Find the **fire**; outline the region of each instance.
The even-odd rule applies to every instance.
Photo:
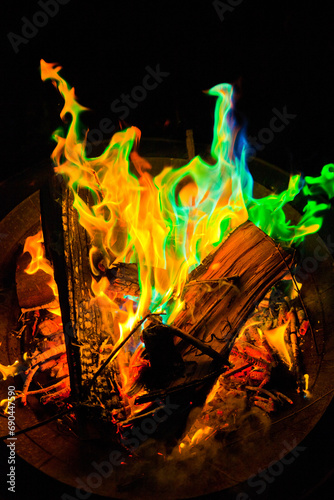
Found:
[[[44,241],[42,230],[39,230],[37,234],[31,236],[26,239],[24,244],[23,253],[28,252],[31,256],[31,261],[28,266],[25,270],[26,273],[31,275],[36,273],[38,270],[42,270],[49,276],[49,280],[47,284],[51,289],[56,299],[58,299],[58,290],[57,285],[54,279],[54,274],[53,269],[49,261],[45,258]],[[60,308],[52,308],[51,312],[59,316],[61,315]]]
[[[309,375],[307,374],[304,375],[305,383],[305,391],[308,391],[309,381]]]
[[[12,399],[4,399],[0,401],[0,407],[3,408],[3,413],[6,415],[8,413],[10,406],[12,403],[13,402]]]
[[[323,219],[317,214],[331,205],[309,200],[304,209],[304,214],[297,225],[293,225],[287,220],[283,209],[285,204],[293,200],[303,188],[305,196],[322,189],[322,180],[310,178],[306,181],[299,175],[292,176],[286,191],[259,199],[252,197],[253,180],[246,164],[246,143],[239,140],[238,131],[232,118],[232,105],[233,90],[230,84],[217,85],[207,93],[217,98],[214,131],[211,153],[215,163],[209,164],[197,156],[186,165],[178,169],[167,166],[155,178],[148,172],[149,166],[143,160],[134,174],[130,168],[130,158],[138,159],[138,154],[131,151],[140,138],[140,131],[134,126],[115,133],[102,155],[95,158],[86,157],[86,137],[81,137],[80,115],[88,109],[78,104],[74,91],[59,74],[61,67],[41,60],[41,76],[43,81],[50,79],[64,98],[65,103],[60,116],[71,115],[67,133],[60,129],[52,135],[57,143],[52,156],[56,172],[62,174],[74,198],[74,206],[78,213],[80,223],[91,237],[90,261],[93,275],[99,273],[93,264],[94,252],[102,252],[105,265],[110,268],[120,263],[137,263],[140,288],[139,298],[130,298],[122,308],[119,301],[109,293],[107,280],[92,281],[92,291],[102,310],[113,312],[114,328],[121,340],[146,313],[165,312],[163,322],[171,324],[183,306],[182,294],[190,271],[221,243],[232,230],[249,219],[274,238],[281,241],[299,243],[307,234],[318,231]],[[327,194],[334,194],[328,186],[334,184],[334,170],[325,166],[323,173]],[[91,202],[87,203],[80,195],[83,189],[90,194]],[[309,193],[304,191],[310,185]]]
[[[264,330],[263,333],[266,339],[271,346],[277,351],[281,358],[288,366],[290,369],[292,366],[292,362],[285,340],[285,334],[288,324],[288,322],[282,325],[270,330]]]

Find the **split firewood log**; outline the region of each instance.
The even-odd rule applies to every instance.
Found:
[[[233,231],[214,253],[210,254],[189,276],[189,280],[185,288],[184,297],[185,306],[173,322],[174,326],[201,340],[209,345],[225,357],[229,355],[238,331],[256,305],[261,301],[271,287],[287,273],[293,258],[260,229],[248,220]],[[196,349],[182,342],[182,351],[190,359],[196,355]]]

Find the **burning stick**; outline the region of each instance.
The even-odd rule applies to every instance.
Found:
[[[286,265],[287,269],[288,269],[295,288],[298,294],[299,299],[304,315],[307,320],[307,328],[309,327],[311,331],[312,337],[315,347],[317,355],[320,355],[318,347],[314,330],[312,324],[309,319],[308,313],[301,294],[300,288],[294,275],[291,265],[286,259],[285,255],[283,254],[279,248],[278,248]]]
[[[151,316],[160,316],[160,314],[148,313],[144,318],[140,320],[137,324],[122,340],[119,344],[117,344],[111,353],[96,372],[92,378],[89,384],[88,389],[90,390],[93,386],[97,378],[103,371],[110,362],[116,357],[120,350],[125,344],[134,334],[143,323]]]
[[[27,377],[24,384],[22,393],[21,398],[22,403],[25,405],[26,403],[27,394],[32,380],[35,374],[38,370],[39,369],[39,365],[36,365],[35,367],[28,371]]]
[[[65,344],[61,344],[59,345],[51,348],[46,351],[31,358],[26,357],[27,361],[31,363],[31,367],[33,367],[40,364],[45,361],[53,357],[55,357],[66,352],[66,348]]]

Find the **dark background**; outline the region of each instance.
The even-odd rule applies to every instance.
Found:
[[[58,62],[63,68],[61,75],[75,88],[79,102],[93,110],[84,116],[85,125],[91,129],[97,128],[101,119],[108,117],[119,127],[135,125],[141,129],[143,138],[156,137],[184,141],[186,129],[194,129],[195,144],[210,144],[212,137],[214,99],[201,92],[221,82],[236,84],[237,92],[236,110],[239,122],[246,128],[246,135],[255,136],[270,123],[274,108],[282,112],[285,105],[287,111],[296,116],[257,156],[290,172],[300,171],[309,175],[318,175],[323,165],[334,160],[333,133],[334,92],[332,83],[334,60],[333,19],[331,3],[276,1],[230,1],[230,8],[219,16],[213,1],[164,0],[156,1],[96,1],[70,0],[59,7],[59,12],[24,43],[18,43],[16,54],[8,37],[9,32],[22,36],[23,16],[32,21],[36,12],[42,10],[38,2],[3,0],[1,4],[1,20],[3,53],[1,61],[1,156],[0,187],[11,178],[17,179],[18,187],[22,173],[48,158],[54,146],[49,136],[60,124],[59,113],[62,107],[62,99],[50,83],[40,81],[39,61]],[[250,494],[257,498],[328,498],[324,489],[333,485],[333,439],[332,420],[334,413],[332,404],[324,418],[310,437],[305,454],[285,471],[263,495]],[[128,116],[124,124],[110,108],[111,102],[141,84],[148,65],[154,69],[159,63],[161,71],[171,73]],[[22,463],[22,474],[28,473],[28,483],[49,484],[52,492],[44,497],[59,498],[64,489],[36,474]],[[13,196],[12,190],[5,190],[0,203],[5,207]],[[21,495],[28,491],[21,487]],[[223,498],[222,494],[211,498]]]
[[[111,102],[141,84],[148,65],[154,69],[158,63],[162,71],[170,73],[156,89],[149,91],[146,99],[131,112],[122,126],[137,125],[142,131],[142,137],[160,137],[184,140],[186,128],[193,128],[196,143],[211,143],[214,100],[202,92],[217,84],[225,82],[237,85],[238,95],[236,106],[241,124],[245,125],[247,135],[255,136],[271,122],[274,107],[281,112],[286,105],[287,112],[297,116],[257,155],[289,172],[301,171],[316,176],[323,165],[333,161],[333,125],[334,99],[332,70],[334,61],[333,16],[328,3],[279,1],[239,1],[239,5],[221,13],[222,21],[212,1],[103,1],[68,0],[53,18],[49,16],[47,24],[25,43],[18,42],[16,54],[8,36],[10,32],[22,37],[23,17],[31,21],[41,8],[35,0],[29,2],[4,0],[1,7],[3,55],[2,60],[1,125],[2,178],[17,172],[49,156],[54,146],[50,139],[51,132],[60,124],[59,113],[63,101],[51,84],[40,80],[39,61],[58,62],[63,68],[61,75],[75,88],[79,102],[93,110],[84,117],[85,125],[91,129],[97,128],[101,118],[108,117],[118,126],[118,117],[110,109]]]

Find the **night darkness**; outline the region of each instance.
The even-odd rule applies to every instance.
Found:
[[[248,137],[256,139],[260,145],[255,155],[289,172],[318,176],[324,164],[334,162],[333,127],[334,102],[333,71],[334,64],[333,15],[329,3],[278,1],[253,1],[249,0],[218,2],[200,0],[118,1],[58,0],[59,10],[41,27],[28,29],[29,38],[24,35],[24,26],[33,20],[36,13],[42,10],[37,0],[21,1],[3,0],[1,6],[2,45],[1,110],[1,152],[0,187],[2,214],[11,203],[12,192],[5,188],[10,177],[19,184],[21,174],[48,159],[54,147],[51,134],[61,123],[59,115],[63,102],[57,90],[48,82],[40,81],[39,61],[58,62],[63,68],[60,74],[75,88],[79,103],[91,109],[82,117],[88,129],[102,130],[104,140],[112,135],[110,122],[117,128],[135,125],[141,130],[143,138],[158,138],[185,141],[186,129],[193,129],[195,145],[211,145],[215,99],[202,92],[222,82],[233,83],[236,90],[236,117]],[[326,498],[326,487],[333,487],[334,460],[333,455],[334,436],[332,428],[333,408],[331,404],[325,415],[306,441],[307,450],[295,464],[291,465],[263,494],[251,496],[260,500],[284,498],[291,499]],[[18,486],[18,498],[39,498],[60,499],[63,491],[74,492],[71,488],[48,479],[21,462],[17,477],[27,477],[27,486]],[[154,87],[123,114],[112,103],[142,84],[148,72],[161,70],[160,81]],[[264,145],[267,136],[263,130],[270,127],[276,114],[285,114],[286,124]],[[212,494],[209,498],[236,498],[237,492]],[[38,482],[37,493],[30,491],[34,482]],[[6,490],[1,485],[0,494],[6,495]]]

